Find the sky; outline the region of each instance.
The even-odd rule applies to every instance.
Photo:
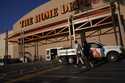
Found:
[[[14,23],[17,21],[23,16],[33,9],[44,3],[48,1],[49,0],[0,0],[0,33],[2,33],[6,31],[7,30],[11,30]]]

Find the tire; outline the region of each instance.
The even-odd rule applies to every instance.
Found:
[[[89,64],[91,68],[94,68],[95,67],[94,62],[91,62],[90,60]]]
[[[109,52],[107,56],[108,56],[108,62],[114,62],[118,61],[118,57],[120,54],[119,53],[114,51],[115,52]]]
[[[68,60],[69,64],[75,64],[76,62],[75,58],[76,59],[75,57],[69,57]]]
[[[61,57],[60,59],[62,62],[62,64],[68,64],[68,61],[66,57]]]
[[[73,62],[73,58],[69,58],[68,61],[68,63],[72,64]]]

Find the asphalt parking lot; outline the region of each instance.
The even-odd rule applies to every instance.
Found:
[[[94,68],[90,70],[89,71],[82,68],[76,67],[73,66],[75,65],[65,65],[46,63],[36,63],[22,64],[10,65],[3,68],[0,68],[1,69],[0,74],[0,83],[117,83],[121,82],[124,83],[125,81],[124,76],[125,78],[125,60],[122,60],[122,61],[114,63],[105,63],[98,65]]]

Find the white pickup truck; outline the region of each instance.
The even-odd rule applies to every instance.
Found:
[[[104,58],[108,60],[109,62],[113,62],[117,61],[121,56],[122,58],[123,53],[122,55],[124,48],[121,46],[105,46],[99,43],[88,43],[89,46],[90,44],[90,49],[94,58],[96,59],[100,59]],[[63,62],[66,61],[71,62],[74,60],[72,59],[76,57],[73,55],[76,55],[76,49],[71,49],[67,48],[69,49],[62,49],[64,48],[60,49],[56,52],[58,52],[58,56]]]

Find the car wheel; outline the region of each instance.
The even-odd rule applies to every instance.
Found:
[[[69,58],[69,63],[72,64],[74,63],[74,58],[69,57],[71,58]]]
[[[60,59],[62,64],[68,64],[68,61],[66,57],[61,57]]]
[[[118,59],[119,53],[117,52],[111,52],[109,53],[108,54],[108,61],[110,62],[114,62],[118,61]]]
[[[93,67],[94,69],[95,65],[93,61],[90,61],[89,64],[92,69]]]

